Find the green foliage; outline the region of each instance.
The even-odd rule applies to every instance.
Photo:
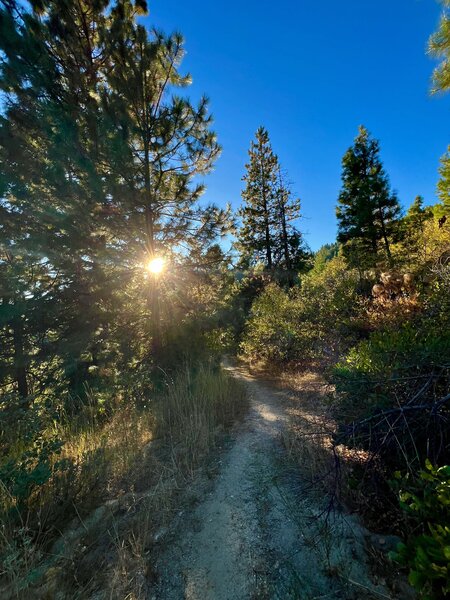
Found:
[[[404,513],[411,532],[406,542],[399,545],[397,551],[391,554],[392,558],[409,569],[409,582],[420,592],[420,597],[426,600],[431,600],[447,597],[450,591],[450,466],[436,468],[427,460],[425,471],[420,471],[417,477],[406,476],[402,479],[398,472],[397,479],[393,484],[399,493],[400,505]]]
[[[226,232],[230,224],[228,210],[198,203],[203,187],[192,180],[208,172],[220,152],[205,97],[196,105],[174,92],[188,85],[190,80],[179,71],[184,52],[181,35],[168,36],[147,29],[136,20],[144,3],[105,1],[90,3],[56,2],[52,0],[41,5],[11,1],[3,5],[0,14],[2,64],[0,84],[5,101],[0,123],[1,192],[0,291],[0,384],[2,393],[17,393],[28,404],[44,395],[58,403],[60,396],[84,397],[86,388],[116,390],[119,381],[125,379],[131,364],[151,363],[157,341],[164,344],[164,326],[173,321],[170,308],[193,282],[176,276],[165,286],[145,276],[143,266],[150,255],[161,252],[176,269],[190,273],[211,261],[216,236]],[[189,308],[201,312],[200,301]]]
[[[419,329],[411,323],[406,323],[403,327],[393,330],[373,332],[367,340],[363,340],[349,352],[345,360],[337,365],[336,370],[342,375],[347,372],[353,376],[357,373],[373,376],[375,380],[383,377],[387,379],[402,371],[411,370],[420,370],[426,366],[437,364],[450,358],[450,333],[444,330],[439,333],[435,330]]]
[[[296,325],[296,312],[294,304],[290,301],[289,294],[275,284],[270,284],[253,303],[250,318],[248,322],[245,335],[241,347],[243,353],[248,359],[279,363],[286,361],[293,360],[299,356],[301,347],[305,348],[309,346],[308,341],[300,337],[300,333]]]
[[[448,92],[450,89],[450,0],[441,0],[444,9],[441,18],[438,30],[430,37],[429,44],[429,52],[435,57],[441,60],[440,64],[434,70],[432,82],[432,93]],[[442,213],[450,217],[450,146],[441,160],[440,175],[440,179],[438,183],[438,194],[440,199],[443,204]]]
[[[14,500],[16,508],[22,508],[33,492],[34,489],[47,483],[55,472],[64,466],[63,462],[55,464],[54,459],[60,453],[63,444],[62,441],[56,438],[52,439],[47,439],[40,437],[34,440],[33,445],[19,456],[15,456],[0,466],[0,480],[4,486],[3,493],[6,491],[9,497]]]
[[[397,264],[407,264],[410,268],[420,262],[420,252],[423,245],[424,233],[428,222],[433,220],[434,215],[432,206],[424,206],[424,200],[421,196],[417,196],[414,201],[408,209],[406,214],[398,225],[401,232],[401,251],[398,253],[394,247],[393,252]]]
[[[273,283],[254,301],[241,347],[245,356],[251,360],[260,360],[269,362],[298,361],[319,359],[333,354],[341,347],[347,346],[358,334],[358,315],[361,309],[356,289],[358,280],[357,274],[348,269],[342,257],[335,257],[327,262],[321,271],[314,270],[302,277],[300,286],[287,293]]]
[[[437,32],[432,35],[429,42],[429,52],[435,57],[441,59],[441,63],[436,68],[433,74],[433,82],[432,93],[444,92],[450,89],[450,12],[449,14],[450,4],[449,0],[441,0],[444,9]]]
[[[388,179],[379,157],[379,142],[371,138],[368,131],[364,127],[360,127],[358,136],[343,158],[342,189],[339,196],[337,209],[338,227],[338,241],[343,244],[345,254],[351,264],[361,269],[374,267],[380,259],[379,253],[381,248],[384,254],[384,259],[391,264],[391,244],[397,233],[397,222],[400,216],[400,206],[395,193],[391,192]]]
[[[321,247],[318,251],[314,253],[314,259],[313,270],[316,272],[321,272],[325,267],[327,262],[338,255],[339,249],[338,242],[333,244],[326,244]]]
[[[292,223],[300,217],[300,200],[293,197],[290,188],[286,183],[277,157],[273,151],[267,130],[260,126],[256,133],[256,140],[252,141],[249,153],[250,160],[246,167],[246,172],[243,178],[247,185],[242,193],[244,204],[238,213],[242,220],[242,225],[238,232],[238,240],[236,245],[240,253],[240,264],[246,268],[255,266],[258,262],[262,262],[268,270],[274,268],[287,274],[288,283],[292,283],[296,272],[303,268],[308,254],[301,234]]]
[[[264,263],[267,268],[271,269],[273,265],[274,240],[272,231],[275,223],[276,205],[276,189],[278,160],[272,149],[267,131],[261,126],[256,133],[256,140],[252,141],[249,153],[250,160],[246,167],[247,171],[243,178],[247,185],[241,194],[245,203],[239,213],[242,220],[242,226],[238,235],[242,264],[252,265],[260,261]]]
[[[450,146],[446,152],[441,159],[441,165],[439,170],[440,178],[438,185],[438,194],[440,199],[442,203],[442,207],[439,206],[441,214],[450,217]]]
[[[427,220],[433,217],[433,211],[431,206],[425,207],[424,204],[424,200],[422,196],[417,196],[412,204],[409,208],[404,219],[410,234],[417,235],[423,233],[424,225]]]
[[[387,461],[394,465],[419,459],[417,452],[435,456],[445,450],[446,433],[440,429],[438,416],[436,424],[426,409],[408,412],[408,417],[414,421],[410,432],[389,430],[390,419],[375,416],[382,410],[393,410],[392,418],[398,428],[408,427],[405,418],[399,419],[395,412],[401,405],[410,403],[417,394],[416,404],[433,405],[430,393],[434,393],[437,400],[444,395],[448,381],[446,365],[450,365],[450,335],[448,329],[433,328],[428,321],[421,323],[407,323],[396,329],[372,332],[369,337],[350,350],[346,357],[335,366],[333,376],[336,392],[334,408],[341,423],[357,422],[366,418],[373,420],[361,429],[361,436],[351,434],[352,440],[346,442],[381,452]],[[373,429],[376,423],[379,428],[379,433],[382,437],[386,430],[390,433],[379,449],[378,434]],[[424,387],[425,397],[420,396],[420,391],[429,378],[435,383],[430,391],[429,384]]]

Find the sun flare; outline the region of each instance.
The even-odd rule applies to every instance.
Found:
[[[158,275],[164,270],[165,264],[165,260],[161,257],[154,257],[149,261],[147,265],[147,269],[150,273],[154,275]]]

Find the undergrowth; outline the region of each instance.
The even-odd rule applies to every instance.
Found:
[[[62,414],[31,440],[29,447],[10,446],[10,454],[1,461],[2,481],[0,492],[2,525],[0,532],[0,542],[2,598],[22,598],[37,590],[50,597],[58,591],[60,598],[84,597],[101,585],[115,598],[140,597],[142,580],[136,574],[148,568],[149,555],[157,528],[170,523],[177,494],[215,445],[219,434],[246,408],[245,389],[216,365],[212,363],[184,367],[173,378],[165,376],[162,389],[143,405],[142,398],[118,397],[108,416],[101,413],[93,397],[79,409],[76,418]],[[99,569],[99,555],[109,557],[108,564]]]

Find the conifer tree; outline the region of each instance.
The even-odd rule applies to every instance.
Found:
[[[379,142],[371,138],[367,129],[361,126],[353,144],[343,156],[342,187],[338,200],[337,212],[338,226],[338,241],[343,244],[344,252],[348,260],[357,266],[364,268],[374,266],[379,259],[381,250],[390,265],[392,261],[390,245],[397,232],[398,221],[401,211],[397,197],[390,189],[388,177],[379,158]]]
[[[251,142],[249,153],[250,160],[246,165],[247,173],[243,176],[246,186],[242,193],[244,204],[238,213],[242,219],[242,226],[239,232],[239,246],[242,263],[251,264],[262,261],[268,269],[272,269],[274,265],[274,250],[275,242],[273,230],[278,209],[277,185],[278,171],[278,160],[272,149],[267,131],[263,126],[256,131],[256,140]]]
[[[43,296],[42,284],[28,282],[41,291],[35,296],[29,292],[20,301],[20,331],[33,331],[32,322],[46,324],[41,333],[44,340],[51,334],[52,344],[40,344],[60,356],[65,375],[74,387],[73,391],[78,394],[83,386],[83,355],[92,351],[103,318],[106,298],[105,241],[102,217],[98,209],[108,195],[105,185],[104,169],[107,137],[101,107],[102,72],[109,67],[106,48],[109,2],[59,2],[48,0],[26,4],[12,0],[4,4],[0,15],[1,47],[4,58],[1,79],[6,108],[1,124],[2,179],[1,202],[4,211],[21,220],[21,226],[14,231],[2,250],[7,264],[14,265],[14,272],[40,272],[45,266],[52,279],[43,302],[38,303],[44,312],[37,311],[36,299]],[[19,301],[21,279],[9,278],[10,304]],[[18,289],[12,289],[15,280]],[[46,312],[52,306],[51,315]]]
[[[440,64],[434,69],[432,84],[432,93],[446,92],[450,90],[450,0],[441,0],[444,10],[440,22],[438,30],[431,36],[429,44],[429,50],[431,55],[441,60]],[[450,217],[450,145],[442,158],[439,172],[441,177],[438,183],[438,195],[443,204],[442,213]]]
[[[431,55],[441,60],[440,64],[434,69],[432,84],[432,93],[438,93],[450,89],[450,0],[441,0],[444,10],[440,21],[438,30],[430,37],[429,44],[429,51]]]
[[[418,195],[407,211],[407,212],[401,223],[402,233],[402,242],[405,249],[410,257],[414,257],[419,252],[419,243],[422,237],[425,225],[428,220],[433,218],[433,208],[430,206],[425,207],[423,197]]]
[[[279,164],[278,158],[273,151],[267,130],[261,126],[256,133],[256,140],[252,141],[249,153],[250,160],[246,165],[247,171],[243,178],[247,185],[242,193],[244,203],[239,212],[243,224],[238,233],[238,247],[241,258],[241,264],[247,266],[261,262],[269,270],[276,269],[279,275],[283,271],[288,274],[287,281],[291,280],[304,263],[306,252],[301,234],[294,225],[294,221],[300,217],[300,200],[294,197]]]
[[[228,212],[196,203],[204,187],[192,184],[192,177],[207,173],[219,151],[204,98],[196,108],[185,99],[170,94],[190,81],[177,73],[183,55],[182,38],[149,32],[135,20],[145,8],[145,2],[128,0],[70,1],[43,0],[26,3],[8,0],[0,11],[1,88],[5,107],[0,119],[0,234],[0,314],[1,380],[13,381],[22,398],[34,392],[28,384],[42,385],[51,380],[69,385],[73,394],[81,396],[88,376],[108,350],[107,333],[120,322],[123,304],[139,311],[143,276],[142,265],[154,253],[204,250],[228,224]],[[152,306],[153,322],[159,324],[157,300]],[[133,301],[120,294],[128,285]],[[46,364],[46,372],[36,366],[39,361]],[[135,322],[149,321],[141,315]]]
[[[294,196],[290,187],[286,180],[286,176],[278,164],[278,177],[276,193],[276,214],[274,227],[275,229],[275,244],[274,248],[275,262],[278,269],[283,269],[288,272],[290,280],[293,281],[294,274],[303,268],[308,255],[301,232],[295,227],[294,222],[299,219],[301,207],[300,199]]]
[[[440,179],[437,186],[438,190],[438,195],[441,201],[443,206],[442,213],[450,218],[450,145],[447,152],[442,158],[441,161],[441,165],[439,169]]]
[[[433,217],[433,211],[431,207],[424,207],[424,200],[422,196],[418,195],[407,211],[404,219],[407,224],[408,229],[413,233],[414,232],[421,233],[427,220]]]
[[[194,177],[208,173],[220,152],[215,133],[211,130],[212,118],[208,113],[208,100],[204,96],[195,107],[188,99],[170,94],[190,84],[190,76],[181,74],[179,70],[184,54],[183,38],[178,34],[167,36],[155,31],[151,33],[131,19],[132,6],[119,5],[113,13],[114,23],[112,45],[113,70],[108,73],[108,105],[117,129],[123,133],[118,142],[114,160],[112,201],[116,210],[117,233],[136,263],[182,248],[184,252],[199,251],[199,246],[206,248],[217,235],[225,232],[229,223],[229,209],[221,210],[213,205],[201,206],[198,201],[205,188],[202,184],[193,184]],[[154,351],[161,345],[161,321],[158,283],[155,279],[150,287],[149,303],[152,314],[152,334]]]

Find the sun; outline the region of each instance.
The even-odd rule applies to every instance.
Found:
[[[165,264],[165,260],[161,257],[154,257],[148,262],[147,266],[147,270],[154,275],[158,275],[164,270]]]

